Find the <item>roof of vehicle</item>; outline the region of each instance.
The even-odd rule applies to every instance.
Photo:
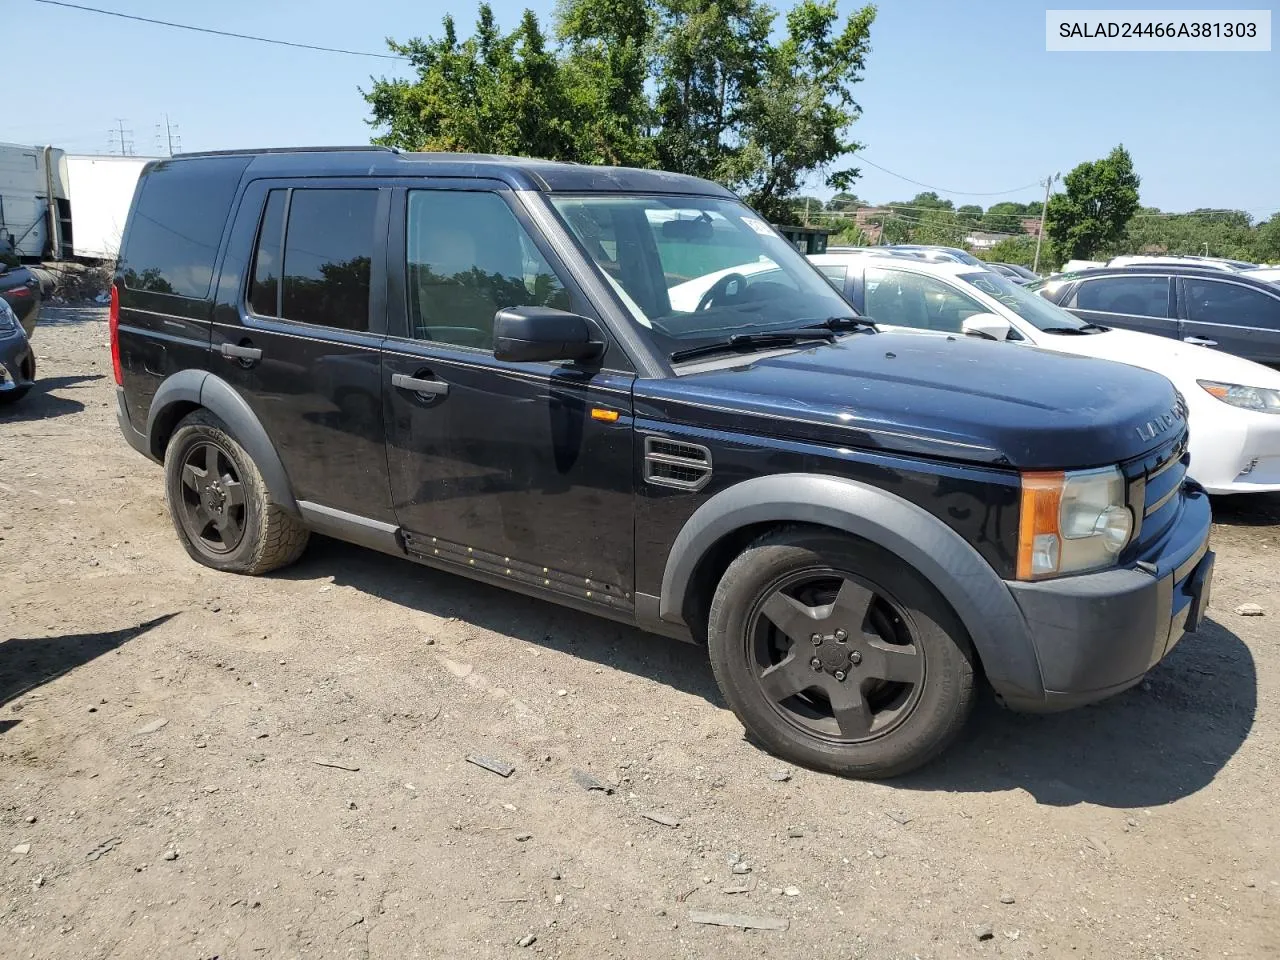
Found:
[[[1275,286],[1249,276],[1245,273],[1225,270],[1216,267],[1174,263],[1149,263],[1120,266],[1108,266],[1060,273],[1044,278],[1044,282],[1063,282],[1108,276],[1145,275],[1169,275],[1192,276],[1244,283],[1261,287],[1265,289]]]
[[[267,148],[182,154],[156,164],[185,163],[212,157],[249,157],[251,176],[347,176],[396,177],[434,176],[501,180],[515,189],[549,192],[625,192],[697,195],[737,199],[735,195],[719,184],[691,176],[656,170],[587,165],[519,157],[458,153],[403,152],[382,146],[344,147]]]
[[[899,266],[915,272],[933,274],[944,276],[956,276],[978,272],[983,272],[983,268],[972,264],[952,261],[932,261],[909,257],[884,257],[862,252],[833,252],[829,250],[825,253],[809,255],[808,259],[817,264],[876,260],[878,265],[883,265],[878,261],[891,260],[894,266]]]

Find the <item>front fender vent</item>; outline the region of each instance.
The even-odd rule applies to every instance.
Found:
[[[647,483],[690,491],[700,490],[710,481],[712,474],[712,459],[709,449],[701,445],[659,437],[651,436],[645,438],[644,478]]]

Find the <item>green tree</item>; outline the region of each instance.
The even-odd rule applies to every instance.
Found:
[[[1266,221],[1260,224],[1257,229],[1253,250],[1253,258],[1259,262],[1280,263],[1280,213],[1276,213]]]
[[[1049,201],[1046,228],[1055,256],[1060,262],[1070,259],[1088,259],[1097,254],[1109,252],[1123,236],[1126,226],[1138,208],[1140,179],[1134,171],[1130,154],[1120,144],[1105,158],[1078,164],[1064,179],[1065,192],[1053,195]]]
[[[868,5],[841,19],[835,0],[797,0],[785,17],[785,30],[774,34],[775,12],[760,0],[559,0],[556,17],[558,45],[550,46],[536,16],[529,11],[511,33],[501,33],[488,4],[480,4],[474,36],[460,41],[453,17],[444,17],[442,37],[388,42],[392,50],[408,58],[416,76],[411,79],[376,79],[365,96],[378,143],[412,149],[508,153],[581,162],[649,166],[716,179],[742,194],[770,220],[786,216],[787,202],[814,173],[828,186],[843,190],[858,176],[857,168],[832,166],[861,147],[848,134],[861,112],[850,91],[863,75],[875,8]]]
[[[983,209],[980,205],[972,204],[959,206],[956,210],[957,219],[966,229],[971,230],[978,227],[984,215]]]
[[[1005,233],[1023,233],[1022,219],[1029,215],[1026,204],[1008,201],[1003,201],[992,205],[988,208],[980,224],[980,229],[985,231]]]
[[[825,205],[825,210],[833,212],[851,212],[868,205],[854,194],[846,191],[842,191],[835,194]]]
[[[988,250],[977,254],[982,259],[993,262],[1017,264],[1028,267],[1033,265],[1035,249],[1035,240],[1028,236],[1006,238],[997,243]]]
[[[547,46],[546,38],[535,15],[527,10],[518,28],[503,36],[487,3],[480,6],[475,35],[460,43],[452,16],[444,17],[442,38],[425,40],[414,39],[402,44],[389,40],[390,49],[408,58],[418,76],[415,81],[378,79],[364,96],[371,108],[370,124],[384,129],[373,142],[407,149],[519,154],[558,159],[577,159],[572,105],[561,60]]]

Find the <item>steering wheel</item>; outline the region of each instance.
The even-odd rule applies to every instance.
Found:
[[[733,272],[723,276],[718,280],[702,295],[696,307],[695,312],[700,312],[710,309],[718,300],[729,297],[728,291],[731,285],[736,282],[741,285],[737,297],[745,290],[747,282],[746,277],[740,273]]]

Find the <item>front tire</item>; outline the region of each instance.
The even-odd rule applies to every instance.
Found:
[[[708,622],[708,646],[714,674],[725,698],[751,735],[777,756],[808,767],[851,777],[880,778],[900,775],[931,760],[959,735],[972,707],[975,690],[974,654],[966,632],[944,598],[915,570],[895,555],[869,542],[818,528],[791,527],[771,532],[752,544],[730,564],[715,592]]]
[[[274,502],[255,463],[218,417],[203,408],[182,419],[170,440],[165,455],[166,499],[175,530],[190,556],[202,564],[222,571],[254,575],[266,573],[293,563],[303,553],[309,538],[309,529]]]

